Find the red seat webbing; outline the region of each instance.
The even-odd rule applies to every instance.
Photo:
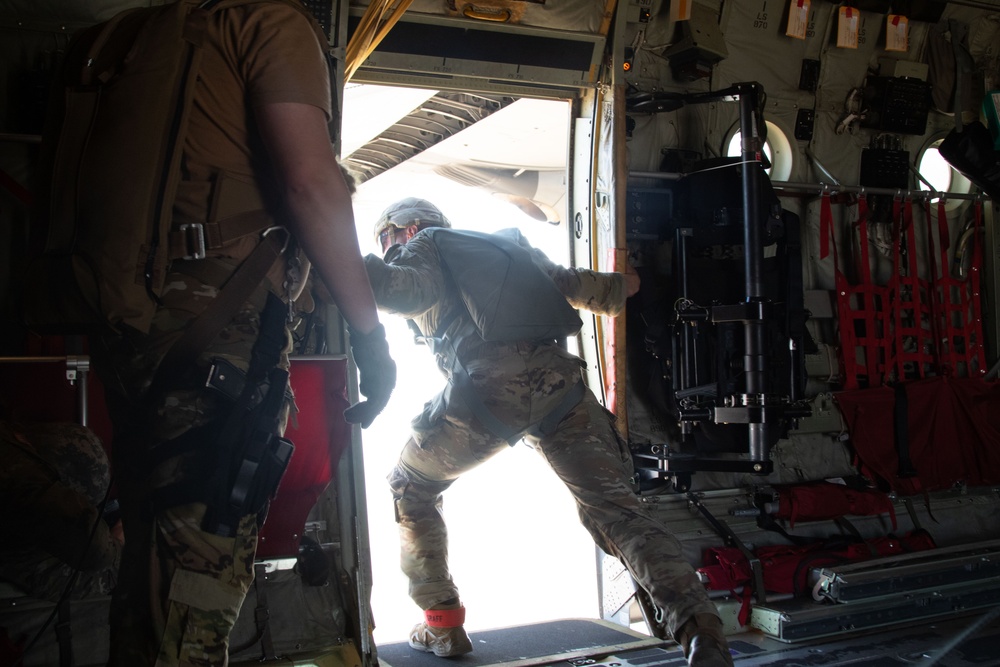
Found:
[[[856,389],[862,386],[880,386],[884,379],[890,342],[888,335],[889,322],[885,313],[890,288],[874,284],[871,277],[868,235],[868,206],[864,196],[859,197],[856,224],[859,229],[860,260],[857,269],[859,284],[852,284],[839,265],[830,197],[828,193],[823,193],[821,201],[821,242],[820,259],[826,259],[832,245],[840,338],[840,353],[844,389]]]
[[[897,198],[893,202],[893,275],[889,285],[889,310],[893,323],[893,343],[888,365],[893,380],[924,378],[937,372],[936,350],[930,279],[920,278],[913,218],[913,205],[910,199],[903,201]]]
[[[982,229],[982,202],[976,201],[974,205],[974,226],[972,242],[972,252],[968,279],[962,280],[955,278],[949,268],[948,252],[950,245],[944,202],[939,200],[937,211],[941,268],[932,292],[937,330],[937,354],[941,373],[959,376],[982,377],[987,371],[985,356],[980,296],[983,253],[980,233]]]

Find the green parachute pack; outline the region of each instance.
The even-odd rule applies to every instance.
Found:
[[[441,262],[460,294],[472,324],[483,339],[489,341],[550,340],[575,335],[583,327],[581,318],[552,280],[537,254],[518,242],[523,239],[518,229],[506,229],[492,234],[445,228],[427,228],[420,233],[430,235],[438,250]],[[541,436],[548,435],[582,398],[586,390],[582,380],[568,388],[559,404],[538,422],[526,428],[509,425],[492,413],[478,394],[470,375],[455,350],[456,341],[448,340],[444,333],[460,312],[440,325],[435,337],[428,340],[434,354],[444,352],[450,366],[450,384],[480,422],[495,435],[513,445],[526,434]]]
[[[579,332],[583,323],[578,313],[568,302],[537,259],[535,253],[518,243],[520,232],[515,229],[506,229],[490,234],[474,231],[443,228],[429,228],[422,231],[433,239],[444,266],[460,293],[469,315],[479,334],[487,341],[535,340],[564,338]]]

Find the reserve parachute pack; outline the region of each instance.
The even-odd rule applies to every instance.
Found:
[[[491,234],[480,232],[434,227],[421,231],[433,239],[444,266],[460,293],[469,315],[479,334],[488,341],[538,340],[563,338],[578,333],[582,326],[579,314],[567,301],[532,251],[516,242],[521,233],[515,229],[507,229]]]
[[[200,224],[173,225],[173,207],[181,176],[181,160],[207,23],[212,12],[261,0],[178,0],[171,4],[130,9],[73,36],[58,72],[43,137],[40,188],[33,232],[35,249],[26,265],[21,311],[27,327],[42,333],[86,333],[125,326],[147,333],[164,280],[169,261],[204,258],[207,232]],[[241,232],[258,232],[269,226],[259,214],[254,221],[243,220]]]

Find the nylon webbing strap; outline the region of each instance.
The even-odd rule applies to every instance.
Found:
[[[257,633],[260,638],[260,642],[262,654],[262,660],[268,660],[275,657],[273,640],[269,622],[270,616],[266,592],[266,566],[262,564],[254,564],[255,574],[254,581],[257,604],[254,613],[254,619]]]
[[[907,497],[903,501],[908,514],[914,527],[914,529],[918,531],[923,529],[911,498]]]
[[[911,478],[916,477],[917,473],[910,457],[909,446],[909,406],[905,383],[897,383],[894,387],[894,442],[898,459],[896,476],[900,478]]]
[[[949,231],[944,201],[939,201],[937,211],[939,247],[941,270],[932,291],[939,344],[936,350],[940,372],[949,375],[966,375],[970,377],[982,377],[987,371],[985,356],[980,295],[983,254],[980,234],[982,227],[982,202],[975,201],[971,261],[967,280],[957,279],[949,269]]]
[[[261,285],[264,277],[280,256],[282,251],[282,243],[277,234],[269,234],[263,238],[250,255],[237,269],[223,287],[216,298],[197,319],[192,322],[180,339],[173,344],[164,357],[153,379],[147,395],[154,399],[184,372],[189,370],[200,354],[232,319],[240,308],[251,296],[255,288]]]
[[[965,320],[966,350],[969,376],[984,376],[987,372],[982,324],[981,299],[981,285],[983,261],[983,241],[984,235],[983,222],[982,201],[977,200],[974,205],[974,219],[973,250],[968,285],[968,289],[962,294],[969,306],[970,317]]]
[[[513,446],[527,433],[535,437],[541,437],[551,434],[562,420],[583,398],[587,389],[582,380],[566,391],[559,403],[544,417],[537,423],[525,429],[517,429],[503,422],[483,402],[477,391],[470,375],[459,359],[455,347],[448,338],[426,338],[431,345],[433,353],[444,357],[451,373],[449,381],[468,408],[484,427],[496,436]]]
[[[259,233],[268,226],[270,219],[266,212],[261,210],[245,211],[220,220],[205,223],[201,225],[203,236],[204,250],[217,250],[247,236]],[[176,228],[170,231],[167,236],[168,248],[168,259],[188,258],[193,254],[190,232]]]
[[[927,377],[936,370],[934,330],[930,281],[919,276],[918,258],[913,221],[913,206],[910,198],[903,201],[897,198],[893,202],[893,247],[895,251],[893,260],[894,272],[889,285],[889,311],[893,318],[893,345],[888,367],[898,381]]]
[[[539,438],[540,437],[549,435],[555,431],[558,425],[566,416],[583,398],[587,389],[581,379],[566,392],[558,405],[544,417],[538,425],[529,432]]]
[[[862,195],[858,200],[858,217],[855,224],[858,228],[858,241],[860,253],[860,264],[856,267],[862,301],[861,312],[864,318],[864,332],[860,341],[865,349],[865,364],[869,386],[875,386],[883,381],[886,367],[887,345],[887,323],[884,315],[888,289],[874,285],[871,275],[871,263],[868,222],[868,210],[866,198]]]
[[[889,342],[885,334],[887,329],[884,308],[888,294],[887,288],[875,285],[871,278],[868,244],[868,206],[864,196],[859,197],[856,224],[859,230],[860,251],[857,271],[859,278],[857,285],[851,282],[840,266],[830,196],[824,192],[821,201],[820,259],[824,259],[832,253],[833,259],[840,339],[840,351],[844,390],[858,389],[862,386],[878,386],[883,382],[887,349]]]
[[[456,389],[458,394],[476,418],[492,433],[513,447],[521,438],[524,432],[508,425],[494,415],[482,401],[467,370],[455,354],[452,376],[451,380]]]

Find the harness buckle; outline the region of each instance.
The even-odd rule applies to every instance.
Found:
[[[187,252],[183,257],[184,260],[197,260],[206,258],[206,247],[204,231],[204,225],[201,223],[184,223],[179,226],[179,230],[184,237],[185,245]]]

